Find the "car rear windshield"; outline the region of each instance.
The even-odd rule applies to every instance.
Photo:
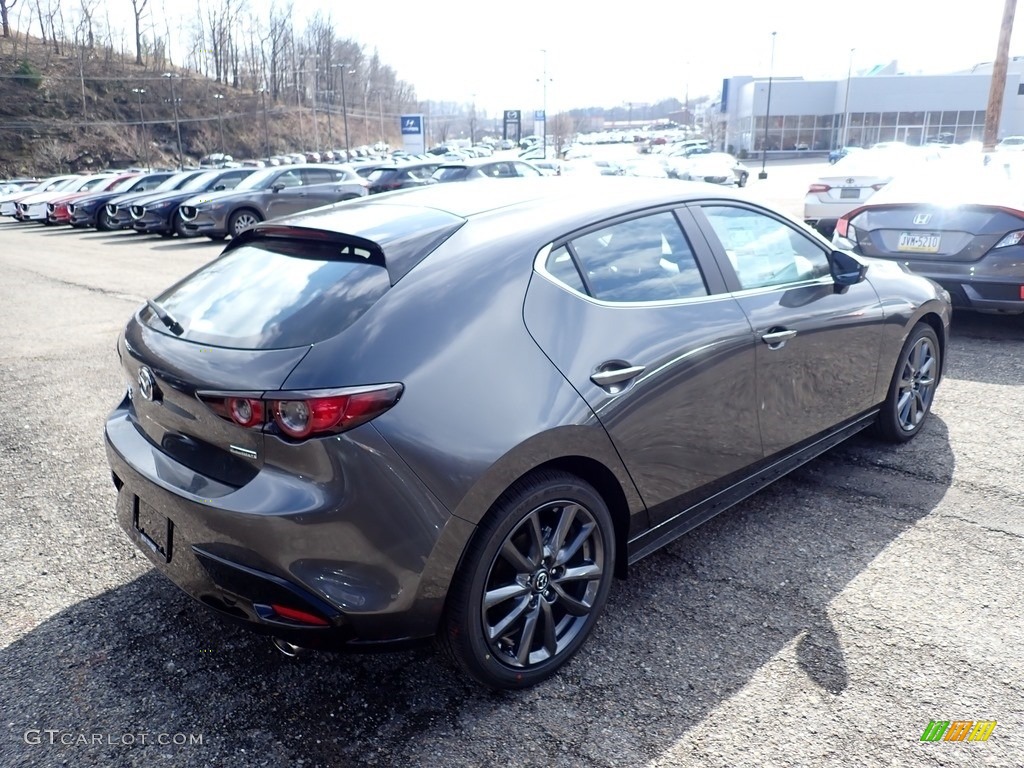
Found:
[[[155,301],[184,329],[179,338],[202,344],[243,349],[277,349],[314,344],[339,334],[364,314],[390,287],[388,272],[379,259],[372,258],[368,251],[335,242],[325,243],[301,239],[269,238],[246,243],[229,251],[169,289]],[[163,333],[171,333],[149,307],[142,310],[141,319],[150,327]]]

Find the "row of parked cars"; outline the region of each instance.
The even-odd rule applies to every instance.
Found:
[[[20,221],[109,231],[131,229],[141,233],[185,237],[204,236],[216,240],[240,234],[261,221],[376,193],[442,182],[543,176],[540,170],[521,160],[475,158],[453,162],[432,156],[432,160],[391,160],[350,165],[298,164],[264,168],[237,167],[178,171],[111,171],[87,175],[65,174],[38,181],[26,179],[7,181],[8,193],[0,198],[0,214]]]

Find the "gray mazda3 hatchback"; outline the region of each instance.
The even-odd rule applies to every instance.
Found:
[[[950,315],[949,295],[935,284],[889,263],[852,256],[770,209],[706,184],[616,178],[551,178],[476,185],[443,184],[354,201],[260,224],[231,241],[221,256],[138,308],[117,342],[128,390],[105,424],[120,523],[160,572],[217,613],[271,635],[281,650],[384,648],[438,638],[466,673],[491,688],[522,688],[548,677],[576,653],[595,625],[615,576],[624,577],[631,564],[865,427],[896,443],[922,430],[940,381]]]

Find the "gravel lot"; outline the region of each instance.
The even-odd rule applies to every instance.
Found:
[[[297,664],[281,657],[266,640],[224,624],[151,570],[113,521],[115,496],[102,448],[102,420],[124,390],[114,351],[115,336],[137,304],[220,252],[217,244],[52,229],[0,223],[0,616],[0,766],[641,766],[1024,765],[1024,597],[1019,574],[1024,555],[1024,317],[956,316],[947,372],[930,424],[916,441],[897,450],[857,437],[639,564],[628,581],[617,583],[596,634],[562,674],[531,691],[491,695],[464,682],[434,650],[371,656],[320,655]],[[986,743],[922,743],[918,740],[930,719],[999,720]],[[813,171],[789,168],[751,185],[751,194],[781,199],[787,190],[767,186],[775,179],[797,179],[796,200]]]

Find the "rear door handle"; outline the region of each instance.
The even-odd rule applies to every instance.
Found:
[[[645,366],[628,366],[604,370],[599,370],[590,376],[592,382],[602,387],[609,387],[629,381],[637,377],[645,370]]]
[[[795,330],[787,330],[789,329],[769,332],[762,334],[761,339],[768,345],[770,349],[780,349],[785,346],[786,342],[794,338],[799,333]]]

